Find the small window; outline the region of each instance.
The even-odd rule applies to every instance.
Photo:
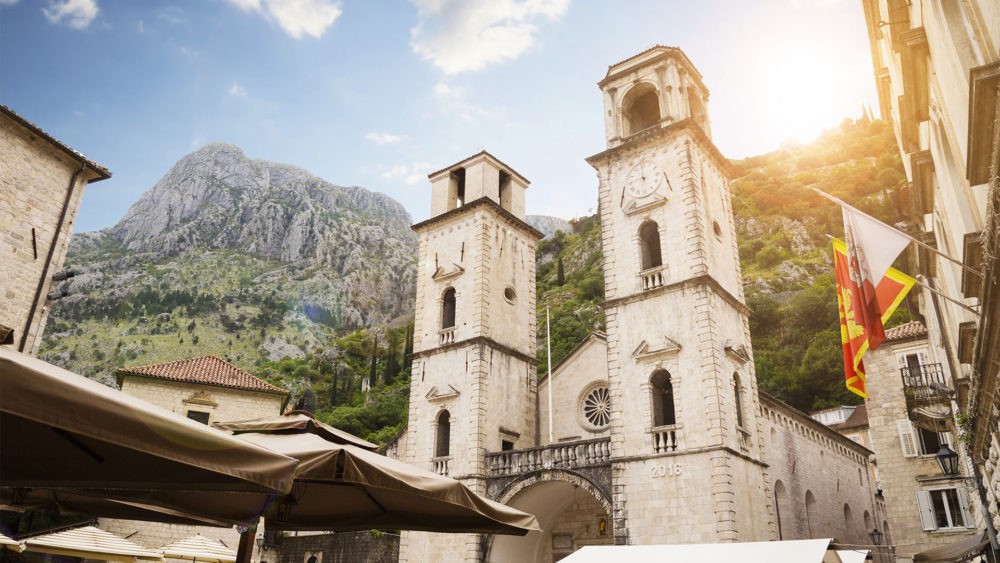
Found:
[[[511,175],[507,172],[501,169],[499,172],[499,190],[498,192],[500,208],[510,211],[511,205]]]
[[[904,457],[927,456],[936,455],[943,445],[951,445],[951,436],[948,432],[941,433],[921,428],[906,419],[897,420],[897,428]]]
[[[513,287],[507,286],[504,291],[504,298],[508,303],[513,304],[516,302],[516,293]]]
[[[718,222],[717,221],[713,221],[713,231],[716,237],[717,237],[721,239],[722,235],[722,230]]]
[[[188,418],[200,423],[207,425],[209,424],[210,414],[211,413],[199,411],[189,410],[186,415]]]
[[[953,488],[920,491],[916,492],[922,529],[926,531],[951,528],[965,528],[969,526],[970,521],[965,491]]]
[[[734,382],[734,388],[735,410],[737,424],[739,428],[744,428],[745,424],[742,401],[742,391],[741,382],[738,373],[734,372],[733,376]]]
[[[455,288],[447,288],[442,296],[442,305],[441,328],[444,329],[452,328],[455,326],[456,310],[456,303]]]
[[[660,238],[657,222],[651,221],[644,222],[639,230],[639,236],[641,260],[641,269],[644,270],[660,266],[662,265]]]
[[[453,209],[461,207],[465,204],[466,172],[465,168],[459,168],[451,172],[451,183],[452,189],[451,198],[451,206]]]
[[[450,455],[450,414],[446,409],[437,416],[437,427],[435,453],[435,457],[446,457]]]
[[[666,370],[657,370],[651,377],[650,381],[652,405],[653,423],[653,427],[668,426],[675,425],[676,421],[673,390],[670,375]]]
[[[514,449],[514,442],[506,440],[502,440],[501,443],[501,451],[509,451]]]

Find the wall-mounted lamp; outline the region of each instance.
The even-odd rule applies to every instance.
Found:
[[[958,475],[958,460],[959,456],[957,452],[948,447],[946,443],[942,445],[935,457],[944,475],[953,476]]]
[[[873,545],[881,545],[883,537],[883,533],[876,528],[875,528],[868,534],[871,539]]]
[[[599,534],[603,536],[607,534],[607,522],[605,518],[601,518],[598,523],[598,528]]]

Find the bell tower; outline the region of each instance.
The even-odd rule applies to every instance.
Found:
[[[657,46],[611,66],[598,85],[603,93],[607,149],[587,159],[597,172],[602,226],[608,345],[608,386],[612,403],[611,436],[615,543],[641,544],[776,540],[773,524],[753,515],[773,513],[762,454],[757,391],[731,205],[730,179],[735,169],[712,143],[707,108],[708,91],[690,60],[677,48]],[[684,515],[684,526],[671,526],[669,515]]]
[[[534,446],[537,442],[536,416],[535,249],[543,234],[525,223],[525,192],[530,182],[501,161],[484,151],[429,175],[431,186],[431,218],[412,226],[419,238],[413,364],[404,460],[459,480],[479,494],[485,494],[485,453]],[[405,533],[401,542],[401,561],[453,561],[482,559],[479,535]]]

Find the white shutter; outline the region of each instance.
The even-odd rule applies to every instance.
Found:
[[[963,525],[969,528],[973,527],[973,525],[969,509],[967,497],[969,490],[964,487],[956,489],[956,495],[960,506]]]
[[[946,431],[939,433],[939,439],[942,444],[946,445],[951,448],[953,448],[953,442],[951,433]]]
[[[918,455],[918,451],[915,433],[910,420],[897,420],[897,427],[899,434],[903,457],[914,457]]]
[[[918,509],[922,530],[927,531],[937,530],[936,520],[930,491],[917,491],[916,494]]]

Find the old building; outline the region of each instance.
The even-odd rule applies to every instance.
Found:
[[[0,105],[0,240],[3,244],[0,256],[0,276],[3,280],[3,294],[0,298],[0,345],[10,346],[21,352],[32,354],[36,352],[48,315],[51,300],[58,297],[58,282],[69,275],[62,268],[77,213],[85,186],[89,183],[110,178],[111,172],[59,141],[6,106]]]
[[[918,279],[934,290],[916,292],[920,317],[926,329],[927,358],[942,369],[937,383],[943,392],[955,394],[954,405],[939,400],[966,424],[959,425],[969,446],[958,448],[972,460],[971,466],[963,463],[960,474],[975,484],[967,500],[977,503],[984,498],[995,530],[1000,521],[998,510],[1000,435],[1000,228],[1000,64],[1000,4],[992,0],[863,0],[882,116],[892,121],[908,181],[899,194],[909,232],[937,252],[911,245],[909,260]],[[907,404],[908,419],[929,431],[936,418]],[[979,510],[972,510],[977,530],[989,529]],[[918,357],[915,366],[925,365]]]
[[[123,368],[116,373],[117,382],[122,391],[165,409],[205,424],[221,421],[231,421],[278,416],[284,411],[290,392],[274,386],[214,356],[205,356],[177,361]],[[219,540],[234,550],[239,543],[239,533],[233,528],[218,528],[110,519],[101,519],[101,527],[149,548],[156,548],[188,538],[198,533],[214,540]]]
[[[708,91],[695,67],[678,48],[657,46],[610,67],[600,85],[605,107],[606,150],[587,159],[598,174],[608,331],[590,335],[554,369],[551,380],[535,381],[535,246],[541,235],[524,222],[526,178],[485,151],[431,174],[431,217],[413,227],[420,237],[413,363],[408,428],[389,449],[409,462],[461,480],[475,491],[536,515],[544,531],[522,537],[404,533],[399,550],[401,561],[448,560],[543,561],[558,559],[587,544],[706,543],[828,537],[862,544],[877,521],[868,449],[757,390],[730,197],[732,166],[712,143],[707,108]]]

